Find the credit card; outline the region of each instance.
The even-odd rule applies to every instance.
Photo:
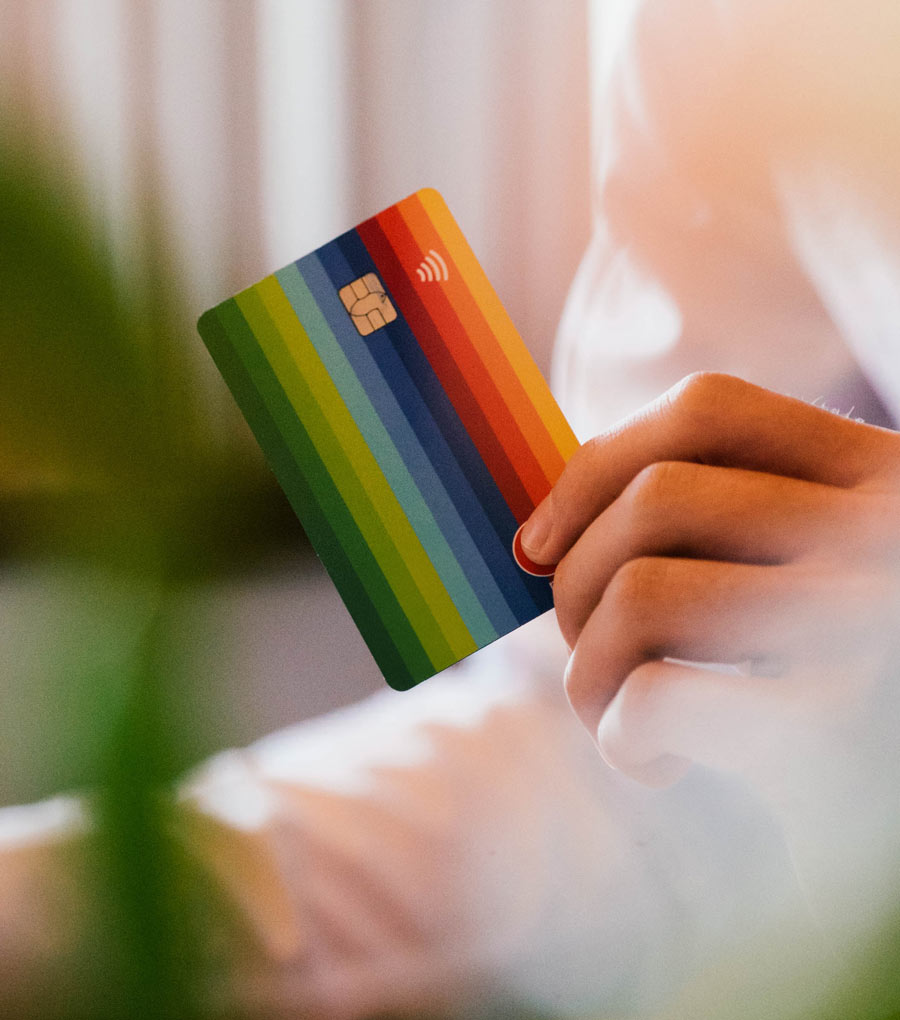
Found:
[[[550,579],[532,575],[512,550],[518,529],[559,476],[578,443],[536,365],[440,194],[424,188],[204,313],[197,327],[282,487],[389,685],[407,690],[552,607]]]

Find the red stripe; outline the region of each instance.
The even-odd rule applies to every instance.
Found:
[[[422,249],[436,248],[448,261],[449,279],[436,288],[427,284],[420,288],[425,302],[434,294],[447,299],[447,305],[462,325],[467,338],[500,399],[492,398],[488,406],[500,409],[522,440],[511,453],[514,464],[536,502],[542,500],[562,471],[566,462],[523,385],[493,329],[455,261],[457,245],[451,246],[432,221],[417,193],[396,205],[412,236]],[[505,437],[510,426],[504,421],[502,433]],[[457,244],[466,245],[461,236]],[[505,444],[510,451],[510,441]]]
[[[452,273],[448,283],[422,282],[414,271],[427,250],[406,221],[401,208],[393,206],[376,217],[388,240],[398,253],[402,252],[417,260],[407,263],[412,284],[443,339],[451,338],[448,347],[491,429],[500,442],[509,461],[535,505],[548,493],[550,484],[519,424],[510,410],[503,393],[487,364],[469,336],[466,326],[452,305],[444,288],[462,282],[450,258]],[[445,247],[434,229],[430,228],[429,246]]]
[[[454,352],[450,350],[431,316],[405,267],[413,274],[422,257],[422,253],[406,230],[406,237],[398,232],[389,237],[382,226],[381,217],[375,217],[358,226],[357,231],[376,263],[385,285],[413,331],[421,348],[517,522],[522,523],[531,513],[535,504],[514,467],[505,449],[468,384],[455,355],[456,339],[462,332],[457,321],[454,337]]]

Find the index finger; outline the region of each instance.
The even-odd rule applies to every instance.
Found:
[[[581,534],[642,469],[661,461],[687,461],[753,470],[842,487],[855,486],[884,465],[886,438],[895,446],[897,433],[851,420],[799,399],[783,396],[731,376],[714,373],[698,373],[683,380],[656,400],[583,446],[571,458],[550,494],[540,503],[522,529],[521,542],[526,555],[537,564],[557,564]]]

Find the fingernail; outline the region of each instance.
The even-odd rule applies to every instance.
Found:
[[[548,501],[543,501],[535,510],[523,526],[521,530],[521,543],[524,551],[530,559],[540,562],[542,549],[550,535],[551,524]]]
[[[549,540],[552,522],[552,511],[549,497],[536,507],[529,519],[517,530],[513,542],[513,555],[520,568],[524,571],[535,576],[548,578],[554,575],[556,568],[556,562],[547,562],[547,557],[543,555],[543,551]]]
[[[512,547],[513,556],[520,569],[533,576],[551,579],[556,572],[556,564],[543,564],[537,563],[530,558],[524,550],[522,543],[523,525],[517,531],[514,537]]]

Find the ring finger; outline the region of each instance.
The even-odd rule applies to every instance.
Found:
[[[854,597],[853,578],[842,579],[840,587],[829,582],[818,569],[796,565],[762,566],[669,558],[646,557],[628,561],[613,577],[578,638],[566,672],[566,689],[571,705],[591,734],[595,734],[604,710],[629,675],[644,663],[668,658],[708,663],[755,663],[760,673],[780,672],[796,661],[826,660],[857,648],[866,629],[865,599]]]

